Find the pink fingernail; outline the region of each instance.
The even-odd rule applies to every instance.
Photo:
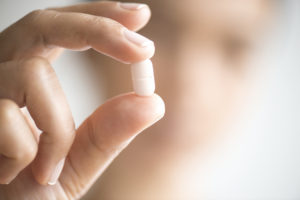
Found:
[[[122,2],[119,4],[121,8],[131,10],[138,10],[144,7],[146,7],[146,6],[145,4],[133,3],[122,3]]]
[[[129,30],[125,28],[124,27],[124,31],[123,32],[125,37],[131,42],[141,47],[145,47],[149,46],[154,45],[153,41],[152,41],[145,37],[135,32]]]
[[[65,158],[60,161],[59,162],[53,171],[48,182],[49,185],[55,185],[62,171],[64,165],[65,159]]]

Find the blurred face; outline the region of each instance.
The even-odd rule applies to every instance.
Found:
[[[199,0],[173,1],[169,0],[164,3],[168,6],[162,11],[171,10],[155,18],[155,10],[152,23],[155,28],[148,28],[149,35],[153,35],[157,49],[154,61],[156,68],[158,91],[166,100],[166,112],[165,125],[161,124],[166,131],[159,136],[177,139],[180,143],[175,142],[177,147],[185,144],[191,147],[191,142],[204,143],[203,139],[218,130],[246,95],[242,94],[246,89],[245,78],[253,66],[251,65],[257,43],[261,37],[262,31],[266,21],[269,7],[265,0],[244,0],[240,1],[232,0]],[[160,25],[155,25],[156,21]]]
[[[165,180],[177,173],[174,167],[182,160],[186,163],[186,152],[196,152],[215,138],[214,134],[225,125],[233,112],[241,105],[247,94],[246,78],[251,67],[251,61],[268,17],[270,6],[267,0],[187,0],[183,1],[165,0],[151,1],[147,2],[153,10],[153,18],[142,33],[155,41],[156,47],[156,53],[153,59],[156,77],[157,93],[162,96],[166,104],[166,115],[164,119],[146,132],[152,133],[140,135],[130,146],[112,165],[108,171],[108,175],[103,177],[102,193],[106,195],[107,200],[113,194],[117,193],[121,195],[136,197],[138,189],[141,196],[147,195],[147,191],[152,194],[161,194],[168,192],[163,185]],[[131,90],[130,72],[125,66],[119,67],[117,63],[110,64],[112,60],[104,58],[105,65],[112,65],[101,69],[104,74],[108,75],[108,95],[112,96],[122,92]],[[103,58],[95,55],[91,58],[103,63]],[[176,194],[176,191],[170,189],[169,192]],[[180,174],[184,174],[184,169],[177,169],[181,170]],[[110,188],[109,180],[113,183]],[[176,185],[177,181],[171,180]],[[118,177],[114,177],[116,173]]]

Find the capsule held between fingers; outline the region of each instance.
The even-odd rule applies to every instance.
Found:
[[[151,60],[148,59],[141,62],[132,64],[131,67],[132,80],[133,84],[133,88],[136,94],[140,96],[150,96],[154,93],[155,89],[155,84],[154,77],[153,66]]]

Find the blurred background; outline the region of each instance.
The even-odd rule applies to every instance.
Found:
[[[166,104],[166,115],[164,119],[140,135],[112,164],[83,199],[127,200],[228,199],[252,199],[256,200],[277,199],[300,199],[300,59],[300,2],[296,0],[188,0],[184,1],[160,0],[147,0],[138,2],[148,3],[152,11],[152,20],[140,33],[155,41],[157,54],[153,57],[156,77],[157,93],[162,96]],[[69,101],[77,126],[107,99],[121,93],[131,91],[131,85],[129,67],[91,50],[84,52],[66,51],[53,65]],[[33,10],[84,2],[75,0],[30,0],[24,1],[0,0],[0,31]]]

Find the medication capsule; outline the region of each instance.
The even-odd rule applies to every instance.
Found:
[[[131,67],[131,72],[132,78],[133,88],[136,94],[140,96],[150,96],[154,93],[155,89],[155,83],[154,79],[153,66],[151,60],[148,59],[141,62],[132,64]]]

